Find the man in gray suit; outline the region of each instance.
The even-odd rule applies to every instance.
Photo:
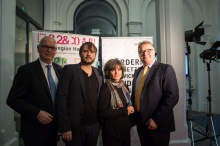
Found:
[[[167,64],[160,63],[155,60],[155,50],[152,43],[147,41],[139,43],[138,50],[139,55],[141,62],[142,60],[143,65],[136,70],[134,74],[132,89],[132,100],[135,105],[135,113],[133,114],[135,119],[140,140],[142,146],[168,146],[170,138],[170,132],[175,131],[175,126],[173,110],[174,106],[177,104],[179,97],[178,86],[175,72],[172,66]]]
[[[66,146],[96,146],[100,129],[100,125],[99,120],[97,113],[97,104],[99,96],[99,92],[101,87],[103,83],[103,76],[102,71],[92,66],[92,64],[95,60],[97,52],[97,48],[94,44],[90,42],[86,42],[80,47],[79,54],[82,61],[78,64],[66,65],[63,70],[63,76],[62,76],[58,86],[58,104],[57,113],[58,119],[59,131],[62,135],[62,138]]]

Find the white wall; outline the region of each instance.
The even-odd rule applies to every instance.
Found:
[[[185,110],[186,112],[185,79],[184,60],[185,56],[184,49],[184,44],[183,39],[184,41],[183,26],[182,10],[183,0],[157,0],[156,3],[157,22],[159,24],[156,30],[160,32],[157,37],[160,37],[160,41],[157,43],[161,46],[157,48],[160,49],[161,55],[161,62],[170,64],[174,67],[176,74],[178,83],[179,91],[179,101],[175,107],[174,110],[175,117],[176,131],[171,133],[171,138],[170,145],[175,146],[190,146],[190,141],[188,137],[187,127],[186,120],[186,115]]]
[[[203,26],[205,30],[205,34],[201,37],[202,41],[207,42],[204,46],[197,44],[193,42],[189,43],[191,50],[191,62],[192,88],[195,89],[192,96],[193,102],[193,110],[207,112],[207,105],[208,87],[209,89],[208,82],[208,77],[207,66],[199,56],[203,51],[210,48],[212,44],[216,41],[218,37],[220,32],[218,27],[219,25],[219,9],[220,1],[218,0],[207,1],[207,0],[194,1],[190,0],[184,0],[183,9],[184,31],[190,30],[194,30],[194,29],[200,22],[204,21]],[[220,92],[218,84],[220,80],[219,67],[219,63],[211,61],[210,82],[212,102],[211,103],[213,113],[220,113],[220,108],[218,105],[220,102],[219,96]]]

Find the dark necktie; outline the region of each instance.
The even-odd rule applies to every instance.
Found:
[[[51,97],[54,104],[56,92],[56,86],[51,73],[51,65],[47,65],[47,72],[49,84],[50,85]]]

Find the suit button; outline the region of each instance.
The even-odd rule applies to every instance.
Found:
[[[82,103],[85,103],[85,101],[82,101]]]
[[[80,113],[80,116],[82,116],[82,113]]]

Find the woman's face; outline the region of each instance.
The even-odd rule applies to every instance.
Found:
[[[122,70],[120,66],[118,65],[116,65],[114,70],[111,70],[110,73],[110,77],[113,82],[117,82],[121,79],[122,75]]]

